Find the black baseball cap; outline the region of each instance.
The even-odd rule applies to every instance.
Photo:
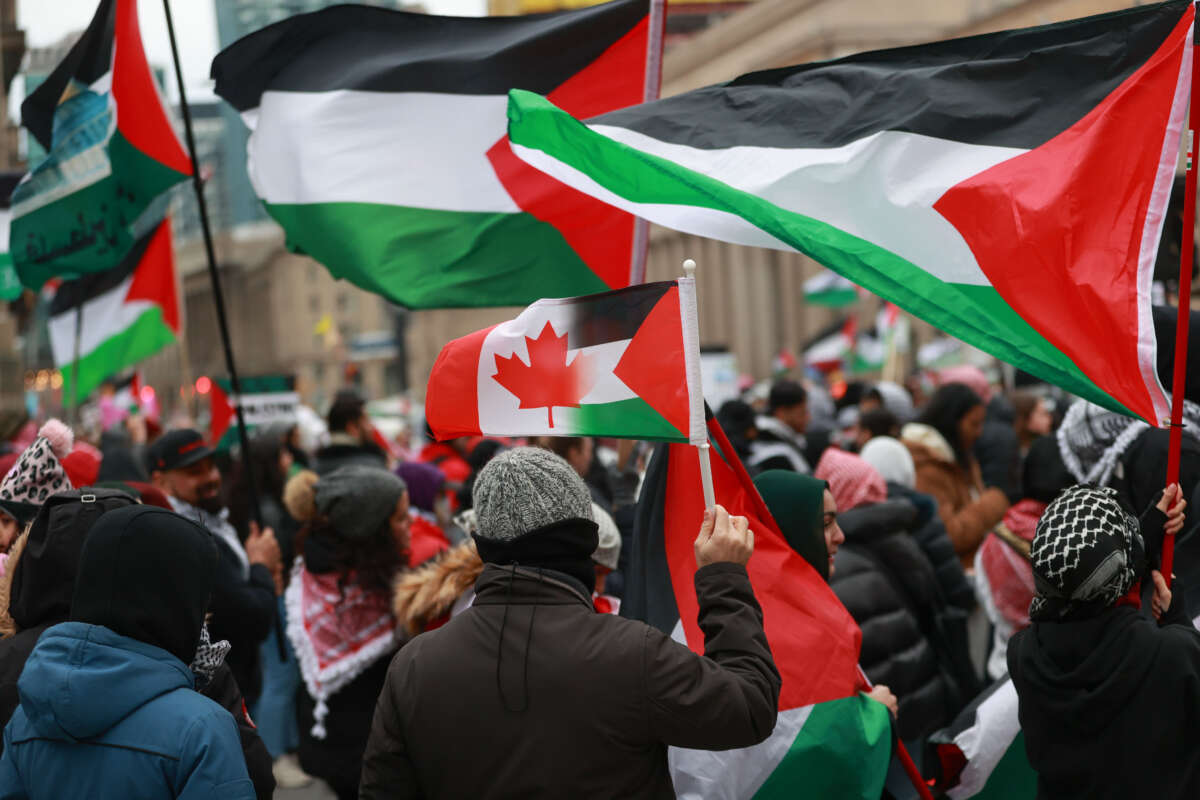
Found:
[[[148,472],[167,471],[187,467],[213,455],[215,451],[208,444],[201,433],[194,429],[178,429],[167,432],[149,447],[147,453],[147,468]]]

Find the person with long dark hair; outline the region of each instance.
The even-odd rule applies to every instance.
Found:
[[[974,446],[982,432],[986,413],[984,403],[977,393],[964,384],[950,383],[940,387],[916,422],[903,427],[901,438],[912,454],[916,473],[916,489],[935,498],[948,535],[965,569],[972,570],[974,556],[988,531],[1000,521],[1010,504],[1003,490],[984,486],[979,465],[973,453]]]
[[[300,729],[300,763],[304,770],[325,780],[339,798],[358,798],[359,768],[369,733],[376,700],[383,686],[390,658],[400,644],[391,607],[393,581],[409,564],[409,497],[403,480],[385,469],[352,464],[320,477],[306,471],[295,476],[287,487],[289,506],[305,521],[297,540],[297,558],[286,594],[288,636],[298,656],[306,690],[297,694]]]

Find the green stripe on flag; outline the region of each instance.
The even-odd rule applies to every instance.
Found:
[[[80,400],[86,396],[114,374],[156,353],[166,346],[175,342],[175,335],[163,320],[161,307],[151,307],[144,312],[128,327],[112,336],[80,359],[78,372]],[[63,398],[70,398],[74,396],[72,385],[74,374],[73,361],[60,366],[63,382]]]
[[[527,304],[541,298],[573,296],[607,291],[609,287],[579,258],[556,229],[528,214],[460,212],[353,202],[303,204],[266,204],[267,209],[286,231],[289,249],[312,256],[334,275],[411,308],[484,307]]]
[[[987,782],[981,791],[972,796],[972,800],[1034,800],[1037,796],[1037,774],[1030,765],[1025,749],[1023,732],[1018,732],[1013,741],[989,776]]]
[[[780,208],[769,201],[682,166],[595,133],[539,95],[513,89],[509,103],[510,139],[514,144],[542,152],[584,174],[608,190],[633,203],[702,207],[734,214],[868,290],[891,301],[946,332],[1027,371],[1115,412],[1137,416],[1099,388],[1065,355],[1016,314],[992,287],[947,283],[892,252],[821,221]]]
[[[887,707],[861,694],[815,705],[782,761],[754,796],[755,800],[770,800],[799,797],[877,800],[882,792],[890,759],[891,743],[891,723]]]
[[[13,217],[9,247],[23,285],[36,290],[51,278],[76,276],[104,271],[119,266],[139,237],[161,222],[169,199],[165,192],[188,177],[141,153],[116,130],[108,141],[106,149],[112,173],[93,184],[71,191],[34,210]],[[51,192],[69,185],[69,178],[59,182],[47,174],[45,185],[31,184],[35,191]]]
[[[577,429],[579,435],[619,436],[629,438],[664,441],[688,442],[687,432],[681,432],[643,399],[636,397],[611,403],[584,404],[574,411],[571,427]]]

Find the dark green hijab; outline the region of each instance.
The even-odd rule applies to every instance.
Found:
[[[786,470],[767,470],[753,479],[755,485],[789,545],[811,565],[815,568],[825,581],[829,580],[828,554],[823,531],[823,495],[828,483],[809,476]]]

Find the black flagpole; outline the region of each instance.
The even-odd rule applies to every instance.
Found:
[[[254,520],[261,529],[262,521],[255,476],[251,464],[249,442],[241,404],[241,389],[232,349],[225,308],[198,162],[190,112],[187,101],[169,0],[163,0],[165,14],[178,88],[187,144],[191,161],[193,186],[197,200],[215,306],[226,363],[230,378],[243,464],[251,497],[251,508]]]

